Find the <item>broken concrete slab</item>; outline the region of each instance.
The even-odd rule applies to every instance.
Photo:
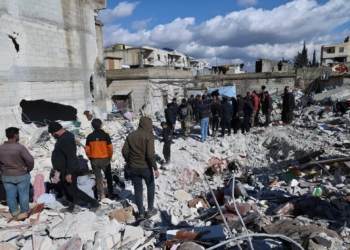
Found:
[[[77,237],[73,237],[64,244],[58,247],[57,250],[80,250],[82,246],[82,242],[81,238]]]
[[[317,243],[320,245],[321,245],[330,249],[333,249],[334,243],[333,241],[332,243],[332,241],[320,236],[315,236],[314,239],[316,242]]]
[[[79,233],[91,231],[91,228],[95,221],[97,217],[95,213],[91,212],[81,212],[75,215],[73,214],[67,214],[63,221],[59,222],[55,225],[49,225],[49,228],[50,236],[54,238],[64,238],[71,237],[76,234]]]
[[[144,230],[140,227],[135,227],[126,225],[124,232],[124,239],[123,244],[127,244],[127,243],[137,239],[140,239],[144,237]]]
[[[191,200],[192,198],[190,194],[184,190],[177,190],[174,194],[175,199],[176,199],[181,202],[185,202]]]
[[[192,242],[186,242],[177,247],[177,250],[203,250],[206,249],[202,246],[196,243]]]

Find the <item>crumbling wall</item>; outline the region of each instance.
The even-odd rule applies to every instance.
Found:
[[[318,68],[298,68],[296,72],[296,85],[298,88],[305,89],[309,86],[309,84],[313,82],[318,78],[323,75],[328,71],[331,71],[332,69],[328,67],[320,67]]]
[[[158,83],[161,82],[168,81],[165,79],[154,79],[152,80],[120,80],[112,81],[108,88],[108,95],[113,96],[117,90],[128,90],[132,91],[131,94],[133,110],[135,112],[139,112],[142,107],[147,106],[147,114],[153,115],[157,111],[163,112],[166,102],[171,102],[173,97],[183,96],[184,92],[183,88],[178,86],[174,86],[170,84],[164,83]],[[175,81],[180,79],[171,79]]]
[[[90,78],[94,71],[94,65],[97,54],[97,47],[94,14],[94,10],[105,8],[103,1],[87,0],[48,0],[44,1],[34,0],[28,1],[22,0],[0,1],[0,20],[1,24],[0,31],[0,61],[0,103],[2,110],[0,117],[0,136],[4,134],[4,129],[9,126],[16,126],[17,123],[13,113],[13,107],[17,106],[22,99],[31,100],[42,99],[73,105],[80,113],[91,106],[91,95],[89,90]]]

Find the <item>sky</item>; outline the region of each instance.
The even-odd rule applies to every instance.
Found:
[[[349,0],[217,0],[178,0],[174,1],[166,0],[149,0],[127,1],[107,0],[107,9],[100,11],[98,17],[104,24],[104,42],[106,46],[118,43],[124,43],[134,47],[149,46],[160,48],[170,48],[200,60],[204,60],[215,66],[216,62],[220,65],[244,63],[246,70],[254,71],[255,61],[259,58],[278,60],[284,58],[292,61],[297,52],[301,52],[305,40],[310,60],[315,49],[319,61],[321,45],[324,45],[343,42],[345,38],[350,35],[350,7]]]

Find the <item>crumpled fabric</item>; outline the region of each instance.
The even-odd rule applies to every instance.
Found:
[[[39,197],[43,194],[45,194],[44,176],[41,174],[37,174],[34,178],[34,194],[33,201],[36,202]]]
[[[57,201],[56,200],[56,199],[55,195],[51,194],[45,194],[47,193],[43,194],[37,199],[36,203],[38,204],[45,203],[45,205],[51,204]]]

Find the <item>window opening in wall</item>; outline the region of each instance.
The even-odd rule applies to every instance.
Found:
[[[160,61],[160,54],[158,54],[157,57],[158,57],[158,61]]]
[[[344,47],[339,47],[339,53],[343,53],[344,51]]]
[[[16,40],[16,37],[11,35],[8,35],[8,36],[12,41],[17,52],[18,53],[20,49],[20,47]],[[14,35],[16,34],[15,32]],[[17,34],[18,36],[18,33]]]

